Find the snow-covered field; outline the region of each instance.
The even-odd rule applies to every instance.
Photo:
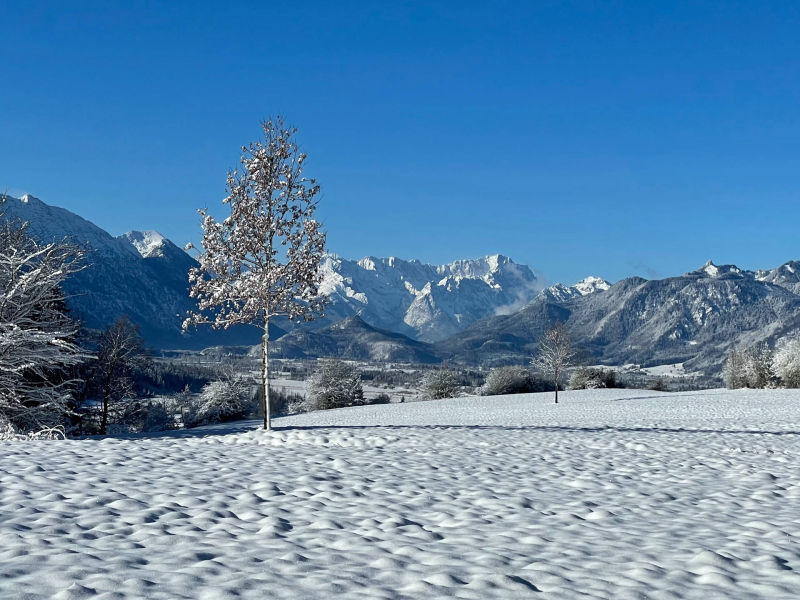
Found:
[[[0,445],[0,598],[256,598],[503,598],[800,598],[800,392],[781,391],[683,393],[598,390],[564,393],[557,407],[546,394],[368,406],[277,419],[278,432],[264,433],[248,423],[146,438],[45,442],[7,442]]]

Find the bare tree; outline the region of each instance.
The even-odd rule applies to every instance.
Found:
[[[269,324],[272,317],[285,316],[293,320],[312,320],[316,312],[322,310],[323,298],[319,293],[321,278],[319,267],[324,251],[325,235],[313,216],[317,203],[315,199],[320,189],[314,180],[302,176],[306,156],[292,139],[297,129],[286,127],[281,117],[263,123],[264,142],[256,142],[242,148],[242,171],[229,172],[227,182],[229,195],[222,201],[232,209],[229,217],[219,223],[204,209],[199,211],[202,217],[203,237],[199,266],[190,270],[191,296],[197,299],[198,307],[184,322],[184,330],[193,325],[209,323],[216,328],[226,328],[238,324],[256,324],[262,329],[262,358],[261,381],[265,429],[271,429],[269,394]]]
[[[546,331],[540,343],[538,354],[531,361],[532,366],[538,369],[543,373],[552,376],[555,390],[555,403],[558,403],[559,380],[564,370],[570,367],[576,354],[572,344],[571,338],[563,322],[559,322]]]
[[[60,286],[67,277],[81,269],[85,250],[67,242],[40,244],[28,236],[26,224],[4,220],[0,213],[0,412],[14,425],[28,431],[59,425],[69,410],[74,382],[68,371],[89,356],[76,344],[77,324],[69,318]]]
[[[143,366],[146,359],[146,354],[144,341],[137,326],[133,324],[127,316],[122,316],[112,325],[106,328],[100,336],[94,376],[102,395],[102,412],[100,432],[103,436],[108,432],[109,412],[112,404],[122,400],[133,393],[133,383],[131,376],[137,367]]]

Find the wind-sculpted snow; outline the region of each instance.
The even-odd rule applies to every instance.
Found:
[[[278,431],[258,432],[250,422],[147,438],[3,443],[0,458],[0,597],[5,598],[349,598],[800,598],[800,469],[800,393],[777,391],[670,394],[634,391],[602,390],[564,393],[555,407],[549,394],[459,399],[342,409],[275,420]]]

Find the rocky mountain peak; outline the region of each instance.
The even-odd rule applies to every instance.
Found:
[[[735,265],[730,264],[722,265],[717,265],[711,260],[709,260],[701,267],[687,275],[697,275],[701,277],[718,278],[725,276],[741,276],[745,274],[745,272]]]
[[[148,231],[131,231],[120,237],[129,241],[143,258],[148,258],[156,256],[163,256],[167,245],[173,245],[170,241],[157,231],[152,230]]]

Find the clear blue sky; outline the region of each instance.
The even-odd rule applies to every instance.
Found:
[[[299,139],[309,155],[308,174],[319,178],[324,194],[319,213],[328,230],[329,249],[346,257],[395,255],[435,263],[499,252],[542,271],[548,280],[570,282],[592,273],[614,280],[630,275],[669,276],[696,268],[709,258],[750,268],[774,266],[800,256],[800,7],[797,2],[300,2],[128,2],[124,9],[111,2],[0,2],[0,187],[16,195],[26,192],[78,213],[117,235],[131,229],[156,229],[180,244],[199,238],[198,207],[216,207],[224,194],[225,172],[238,164],[239,146],[259,137],[259,120],[279,112],[300,129]]]

